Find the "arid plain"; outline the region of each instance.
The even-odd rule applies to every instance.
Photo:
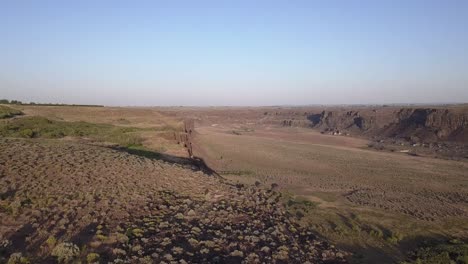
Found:
[[[455,145],[463,146],[464,132],[447,132],[454,140],[438,140],[435,147],[426,142],[432,135],[424,127],[404,128],[401,133],[410,133],[408,143],[387,131],[397,131],[390,126],[382,126],[386,137],[379,137],[380,127],[365,126],[366,122],[379,115],[381,108],[348,109],[343,116],[352,116],[355,123],[343,128],[337,123],[317,121],[321,107],[297,108],[292,107],[236,108],[229,107],[207,108],[174,107],[168,108],[146,108],[9,105],[23,113],[1,120],[1,218],[0,232],[5,262],[11,256],[43,262],[64,260],[60,250],[70,252],[70,258],[105,263],[118,260],[134,263],[166,261],[252,263],[258,262],[301,263],[308,261],[315,263],[390,263],[416,260],[412,252],[426,242],[465,241],[468,236],[468,161],[461,155],[446,156],[444,151]],[[181,142],[178,133],[184,133],[184,120],[194,120],[195,128],[188,141]],[[371,147],[373,142],[386,143],[392,142],[398,149]],[[391,109],[383,112],[382,117],[394,112],[401,115],[401,110]],[[455,111],[457,115],[466,112],[463,106]],[[411,113],[418,118],[421,114],[419,110]],[[188,147],[193,151],[193,158],[188,155]],[[321,119],[332,115],[322,112]]]

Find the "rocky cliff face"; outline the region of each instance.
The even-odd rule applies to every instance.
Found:
[[[402,109],[396,113],[396,122],[391,123],[383,129],[385,135],[393,137],[401,137],[408,138],[415,141],[425,141],[429,142],[438,141],[455,141],[467,143],[468,141],[468,116],[467,112],[451,111],[448,109],[429,109]]]
[[[320,114],[314,114],[309,116],[308,119],[312,122],[312,126],[320,128],[327,130],[337,130],[358,131],[362,132],[377,128],[376,117],[375,113],[368,113],[364,114],[357,111],[324,111]]]
[[[340,109],[324,110],[320,112],[306,114],[307,122],[303,119],[295,117],[290,119],[283,120],[282,124],[286,126],[307,126],[319,129],[323,131],[336,131],[342,133],[347,133],[367,136],[388,137],[405,139],[417,142],[425,142],[448,141],[468,143],[468,109],[464,108],[377,108],[375,109],[366,108],[352,110]]]
[[[403,108],[401,109],[388,111],[384,109],[378,110],[354,111],[323,111],[322,113],[309,115],[308,119],[312,122],[311,126],[325,130],[338,130],[370,135],[400,138],[404,138],[413,141],[433,142],[438,141],[454,141],[468,143],[468,112],[450,109],[428,108]]]

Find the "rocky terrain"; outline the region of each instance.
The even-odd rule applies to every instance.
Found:
[[[279,201],[281,194],[269,188],[264,189],[251,186],[233,185],[214,175],[206,174],[194,165],[173,163],[157,156],[150,158],[130,154],[122,150],[110,148],[104,145],[66,140],[34,140],[1,138],[0,146],[0,262],[17,263],[67,263],[77,261],[94,263],[343,263],[345,254],[315,236],[313,230],[300,226],[287,214]]]
[[[182,116],[195,118],[199,126],[216,124],[271,125],[314,128],[325,132],[345,134],[370,138],[374,137],[406,139],[416,142],[439,142],[444,141],[462,143],[468,143],[468,107],[464,105],[450,105],[446,106],[424,106],[418,107],[408,106],[346,106],[285,107],[280,106],[276,107],[242,108],[231,107],[221,108],[185,108],[181,109],[159,108],[166,115],[178,117]]]
[[[425,108],[365,107],[367,108],[326,109],[319,112],[318,111],[304,112],[301,117],[290,116],[282,121],[282,124],[288,126],[307,126],[320,129],[324,131],[336,132],[342,134],[347,133],[357,135],[398,138],[410,140],[414,142],[426,142],[449,141],[463,143],[468,143],[468,110],[462,107],[440,108]],[[304,122],[306,118],[310,122]]]

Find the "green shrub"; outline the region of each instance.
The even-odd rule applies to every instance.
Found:
[[[384,234],[383,234],[382,230],[381,230],[377,228],[374,228],[370,230],[369,234],[374,237],[379,238],[383,238]]]
[[[26,138],[30,138],[34,137],[34,133],[33,130],[29,129],[24,129],[20,131],[19,132],[20,136]]]
[[[71,243],[61,243],[56,246],[53,250],[51,255],[55,257],[57,257],[58,262],[61,263],[68,263],[79,256],[80,254],[80,249],[75,244]]]
[[[108,237],[102,234],[98,234],[97,233],[96,238],[102,241],[104,241],[108,239]]]
[[[7,264],[28,264],[30,263],[29,259],[23,256],[22,253],[14,253],[12,254],[11,254],[8,260]]]
[[[309,200],[302,198],[291,198],[286,202],[287,207],[294,209],[301,209],[306,212],[307,212],[311,209],[315,209],[317,206],[317,204]]]
[[[445,263],[464,264],[468,264],[468,243],[460,242],[456,244],[450,243],[442,243],[430,245],[423,246],[412,252],[408,260],[401,263],[410,263],[414,264],[418,263],[433,264]]]
[[[349,224],[351,224],[351,228],[354,232],[359,233],[361,232],[361,228],[358,223],[357,223],[353,221]]]
[[[397,232],[391,232],[390,236],[386,238],[386,241],[392,244],[396,244],[402,240],[403,239],[403,235],[401,233]]]
[[[142,146],[143,140],[140,136],[136,134],[140,129],[134,128],[120,127],[104,124],[96,124],[84,122],[53,121],[43,117],[36,117],[27,117],[19,119],[10,120],[4,123],[0,123],[0,136],[8,137],[39,138],[62,138],[67,136],[76,137],[89,137],[96,140],[109,142],[118,144],[125,147]]]
[[[99,259],[100,255],[96,253],[89,253],[87,256],[87,263],[95,263],[99,261]]]
[[[0,105],[0,119],[10,118],[17,115],[21,115],[24,114],[20,111],[15,109],[13,109],[9,107]]]
[[[142,237],[144,232],[143,231],[142,229],[136,228],[132,230],[132,235],[136,237]]]
[[[46,241],[46,245],[47,244],[49,248],[53,248],[56,244],[57,241],[55,237],[54,236],[50,236]]]

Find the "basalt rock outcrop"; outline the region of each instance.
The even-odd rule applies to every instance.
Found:
[[[397,114],[397,122],[390,124],[384,128],[382,132],[388,136],[409,138],[416,141],[420,140],[430,142],[439,141],[452,141],[468,143],[468,112],[452,111],[448,109],[401,109]]]
[[[320,112],[316,112],[308,113],[301,118],[296,116],[288,118],[284,118],[282,122],[282,126],[296,126],[316,128],[326,132],[330,132],[348,133],[355,135],[361,135],[370,137],[395,138],[409,140],[415,142],[437,142],[442,141],[464,143],[468,143],[468,109],[464,108],[380,108],[374,109],[368,108],[351,110],[339,109],[324,110]],[[307,119],[307,125],[304,124],[304,119]]]

